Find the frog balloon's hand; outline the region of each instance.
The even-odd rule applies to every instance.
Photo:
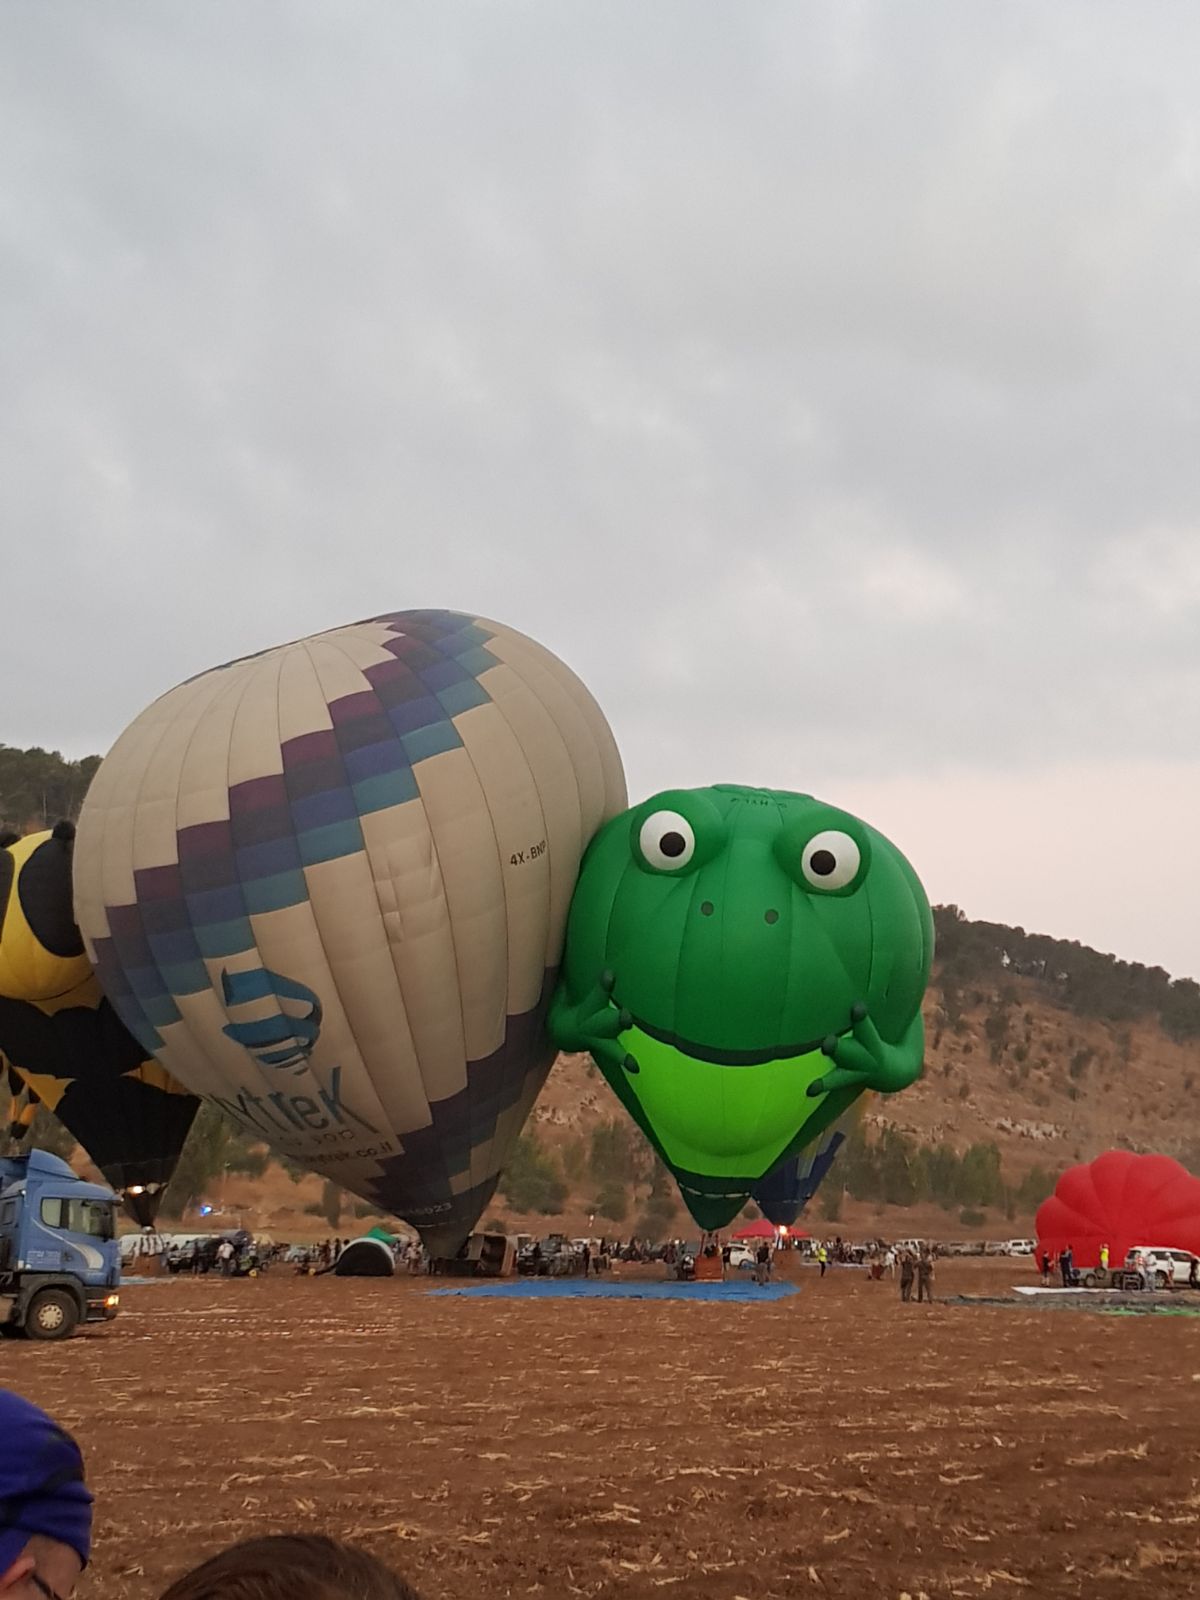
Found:
[[[553,1041],[561,1050],[589,1052],[600,1066],[635,1074],[639,1071],[638,1063],[619,1043],[619,1035],[632,1027],[633,1020],[629,1012],[617,1006],[611,997],[616,979],[611,971],[604,971],[587,996],[575,1006],[569,1003],[561,985],[552,1005],[549,1018],[549,1030]]]
[[[860,1001],[852,1008],[850,1033],[828,1037],[822,1044],[822,1051],[833,1063],[832,1069],[809,1086],[807,1093],[811,1097],[844,1088],[868,1089],[889,1093],[908,1087],[920,1075],[924,1050],[924,1030],[919,1012],[898,1044],[892,1045],[884,1041],[869,1016],[867,1006]]]

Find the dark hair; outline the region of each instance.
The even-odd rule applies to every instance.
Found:
[[[288,1534],[255,1538],[233,1545],[178,1578],[163,1594],[160,1600],[422,1600],[418,1593],[369,1552],[324,1536]]]

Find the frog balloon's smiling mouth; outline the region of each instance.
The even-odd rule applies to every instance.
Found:
[[[723,1066],[754,1066],[772,1062],[792,1060],[819,1050],[823,1042],[831,1033],[841,1036],[851,1032],[850,1023],[840,1029],[828,1030],[812,1040],[778,1045],[759,1050],[725,1050],[704,1045],[657,1027],[630,1013],[626,1013],[632,1017],[634,1027],[647,1036],[678,1051],[689,1058]]]

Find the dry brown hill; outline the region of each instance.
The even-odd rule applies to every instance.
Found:
[[[1032,1166],[1054,1172],[1113,1147],[1161,1151],[1200,1166],[1200,1133],[1195,1112],[1200,1073],[1200,1040],[1174,1040],[1150,1017],[1118,1023],[1079,1015],[1044,978],[1014,975],[997,961],[993,976],[945,984],[938,973],[924,1006],[929,1041],[924,1077],[901,1096],[872,1098],[863,1118],[869,1134],[896,1128],[922,1144],[948,1143],[960,1151],[975,1143],[996,1144],[1006,1182],[1015,1189]],[[560,1056],[531,1117],[530,1130],[561,1165],[589,1143],[594,1129],[625,1114],[587,1056]],[[315,1177],[293,1181],[274,1163],[261,1178],[231,1176],[213,1186],[213,1198],[247,1223],[290,1237],[317,1237],[330,1230],[316,1211],[323,1186]],[[1032,1225],[1032,1204],[1007,1217],[994,1210],[980,1223],[964,1226],[957,1215],[929,1204],[900,1208],[846,1200],[837,1231],[997,1236],[1027,1232]],[[597,1184],[585,1173],[569,1179],[571,1194],[560,1215],[515,1214],[499,1196],[490,1213],[517,1228],[587,1230]],[[597,1219],[595,1230],[630,1232],[637,1210],[636,1199],[621,1227]],[[348,1200],[342,1229],[358,1225]]]

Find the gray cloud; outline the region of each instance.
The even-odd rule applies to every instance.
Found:
[[[856,786],[938,771],[1037,775],[1053,763],[1175,762],[1191,756],[1200,699],[1200,114],[1200,17],[1180,8],[1083,5],[518,4],[56,4],[15,0],[0,17],[0,461],[8,606],[0,656],[9,693],[4,738],[82,751],[104,746],[153,694],[215,661],[379,609],[430,603],[478,610],[525,628],[570,659],[606,705],[635,788],[720,775]]]

